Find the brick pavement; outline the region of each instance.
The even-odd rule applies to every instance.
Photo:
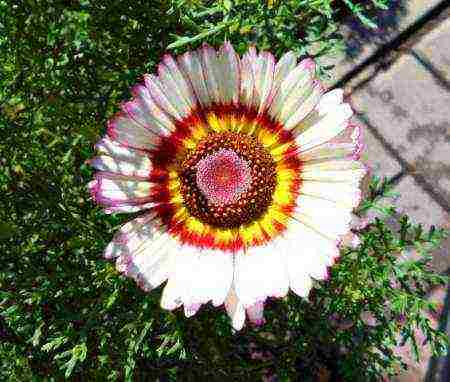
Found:
[[[373,30],[368,30],[364,27],[356,20],[352,18],[347,21],[343,26],[340,31],[346,42],[346,54],[333,57],[326,56],[320,60],[323,65],[334,65],[334,72],[327,83],[330,86],[334,85],[344,78],[351,78],[354,70],[361,65],[383,47],[390,44],[397,39],[404,39],[410,33],[410,30],[415,30],[417,25],[428,17],[433,17],[433,11],[439,11],[439,7],[446,1],[438,0],[391,0],[392,4],[388,10],[377,12],[375,19],[379,29]]]
[[[346,38],[348,50],[346,54],[327,62],[336,64],[333,80],[327,84],[342,86],[350,96],[356,115],[355,120],[365,126],[366,160],[370,163],[374,174],[387,176],[401,195],[395,203],[400,211],[406,213],[414,220],[428,226],[433,225],[450,227],[450,2],[439,0],[412,0],[408,1],[395,1],[393,8],[379,14],[380,30],[372,32],[363,29],[351,19],[344,27],[342,32]],[[414,382],[423,381],[448,381],[450,356],[439,359],[430,359],[430,355],[424,347],[423,354],[427,359],[397,380]],[[433,265],[440,272],[450,272],[450,238],[434,255]],[[444,290],[438,295],[444,308],[440,320],[441,327],[450,331],[448,292]]]

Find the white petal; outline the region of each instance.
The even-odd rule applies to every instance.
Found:
[[[176,84],[173,84],[167,81],[163,81],[159,78],[150,74],[146,74],[144,77],[145,85],[156,105],[174,119],[180,120],[189,115],[190,109],[177,93],[176,88]]]
[[[158,72],[159,78],[164,87],[168,92],[167,96],[173,103],[178,104],[183,107],[183,108],[186,113],[190,113],[196,105],[196,99],[191,85],[188,79],[180,69],[176,61],[169,55],[164,55],[162,62],[158,67]]]
[[[91,166],[100,171],[104,171],[135,177],[149,177],[152,170],[151,162],[148,156],[143,153],[139,153],[134,158],[130,158],[123,159],[119,157],[113,157],[105,155],[102,155],[95,157],[89,162]]]
[[[307,93],[303,96],[299,97],[294,107],[294,111],[286,121],[284,125],[284,129],[291,130],[296,126],[315,108],[319,101],[323,92],[323,87],[319,82],[315,82],[312,87],[311,92]]]
[[[178,58],[179,64],[181,69],[189,79],[192,86],[195,94],[199,103],[204,107],[210,106],[212,101],[209,96],[205,78],[204,77],[201,61],[201,57],[199,57],[199,52],[195,51],[191,51],[184,54]]]
[[[150,202],[152,198],[151,195],[151,191],[153,187],[152,183],[135,179],[124,178],[118,175],[110,175],[106,173],[97,173],[94,181],[89,184],[90,191],[92,196],[98,203],[109,206],[126,205],[135,205]]]
[[[274,79],[272,89],[272,93],[271,97],[273,101],[274,101],[278,94],[281,90],[282,83],[291,72],[295,69],[297,61],[295,55],[291,50],[281,57],[279,61],[276,63],[274,75]]]
[[[343,90],[341,89],[333,89],[322,96],[320,103],[318,106],[319,112],[325,113],[329,110],[335,106],[343,103]]]
[[[179,302],[189,307],[193,305],[206,303],[212,300],[213,304],[217,306],[223,303],[228,293],[231,286],[233,272],[232,259],[232,255],[219,251],[208,250],[206,251],[201,251],[197,248],[188,246],[184,246],[177,251],[174,268],[163,295],[162,306],[168,309],[173,309],[173,307],[177,307]]]
[[[164,228],[155,217],[154,213],[149,213],[125,224],[118,232],[111,243],[107,246],[104,256],[107,258],[117,258],[116,267],[126,275],[133,278],[138,282],[140,286],[147,290],[157,287],[165,281],[168,277],[173,264],[173,257],[172,253],[176,243],[165,230]]]
[[[105,258],[114,258],[123,255],[129,255],[139,249],[139,248],[148,238],[152,238],[154,234],[159,232],[159,227],[155,218],[155,212],[151,212],[130,221],[121,226],[121,227],[116,233],[112,241],[107,247],[104,254]]]
[[[111,156],[122,158],[125,160],[134,160],[137,156],[142,155],[143,151],[134,149],[121,145],[117,142],[113,140],[108,136],[106,135],[99,141],[95,144],[95,148],[99,153],[104,154]]]
[[[221,66],[215,49],[206,44],[204,44],[200,52],[202,60],[202,66],[207,89],[208,91],[209,99],[214,103],[221,103],[222,99],[221,92],[220,93],[221,86],[220,84],[223,73],[221,73]]]
[[[87,162],[96,169],[100,171],[105,171],[133,177],[148,177],[152,170],[152,165],[148,155],[145,151],[132,149],[121,145],[107,136],[104,136],[95,146],[96,150],[101,154]]]
[[[131,91],[140,110],[136,110],[136,107],[130,108],[127,111],[130,116],[148,129],[152,130],[156,134],[166,136],[175,130],[175,125],[172,118],[159,107],[152,98],[148,89],[142,85],[135,85]]]
[[[270,105],[272,98],[272,90],[274,78],[275,66],[275,61],[274,57],[271,53],[267,52],[261,52],[258,57],[254,65],[255,91],[256,106],[259,114],[265,112]]]
[[[221,66],[221,72],[222,74],[220,84],[220,96],[221,102],[227,104],[231,103],[238,104],[239,99],[240,81],[240,67],[239,56],[235,52],[233,46],[229,42],[225,42],[219,52],[219,62]]]
[[[296,294],[302,297],[307,297],[312,285],[312,277],[316,279],[324,279],[327,275],[327,267],[332,265],[339,252],[335,241],[327,239],[312,229],[300,222],[294,222],[288,228],[285,238],[286,245],[285,256],[286,256],[290,287]]]
[[[161,307],[164,309],[172,310],[177,308],[183,304],[190,306],[195,302],[191,285],[194,279],[195,269],[198,259],[198,253],[183,247],[178,250],[176,254],[174,263],[168,282],[163,291],[161,302]]]
[[[239,99],[240,81],[240,64],[239,59],[232,46],[229,42],[225,42],[219,52],[206,44],[201,48],[202,66],[209,98],[213,103],[220,104],[228,104],[232,103],[237,104]]]
[[[285,77],[274,97],[268,113],[275,119],[285,124],[298,108],[298,105],[301,104],[312,91],[314,83],[314,73],[313,69],[314,63],[310,59],[299,62],[301,63]]]
[[[344,160],[332,160],[314,163],[308,162],[303,165],[300,176],[304,181],[310,180],[311,181],[321,181],[333,183],[340,183],[344,182],[358,185],[361,180],[367,172],[367,169],[365,165],[359,161],[343,159]]]
[[[159,137],[155,134],[126,115],[118,113],[112,120],[108,121],[108,128],[107,132],[110,137],[125,146],[137,149],[141,149],[150,150],[156,147],[156,146],[159,141]]]
[[[345,234],[350,230],[351,214],[351,208],[339,205],[333,202],[304,195],[299,195],[297,202],[297,206],[295,210],[294,215],[297,220],[310,227],[332,240],[337,240],[340,236]]]
[[[199,273],[203,278],[203,282],[198,286],[203,289],[203,293],[206,293],[207,300],[211,299],[214,306],[218,306],[223,304],[231,286],[233,275],[233,257],[231,254],[220,251],[208,250],[202,250],[199,257]]]
[[[316,109],[301,123],[295,127],[294,134],[298,135],[296,139],[301,151],[307,150],[324,143],[335,137],[347,128],[349,124],[348,122],[353,114],[353,112],[349,104],[343,103],[338,104],[333,102],[340,102],[339,93],[333,93],[330,95],[326,94],[321,99]]]
[[[174,265],[174,254],[177,244],[173,238],[167,233],[163,231],[163,227],[153,231],[153,235],[137,236],[129,239],[129,244],[127,244],[127,250],[132,252],[130,258],[132,266],[129,276],[139,280],[144,288],[149,290],[157,287],[167,280]]]
[[[255,82],[254,63],[257,59],[257,55],[255,47],[251,47],[243,56],[240,62],[240,73],[241,77],[240,86],[240,102],[250,108],[256,108],[256,95]]]
[[[325,143],[311,148],[300,153],[300,157],[303,162],[336,159],[342,159],[347,158],[358,159],[364,146],[362,140],[362,130],[360,126],[354,125],[349,125],[345,130],[335,137]]]
[[[289,51],[280,58],[275,67],[274,81],[273,92],[276,93],[280,87],[282,83],[289,73],[295,69],[297,61],[295,54],[291,51]]]
[[[353,183],[332,183],[313,181],[305,181],[301,183],[300,194],[335,202],[351,209],[355,207],[359,204],[361,197],[361,191],[358,185]]]
[[[245,309],[242,303],[238,298],[235,289],[234,285],[232,285],[225,301],[225,308],[229,317],[231,318],[233,328],[238,331],[242,329],[244,325],[245,321]]]
[[[154,207],[160,203],[148,202],[150,203],[146,203],[133,206],[134,205],[123,205],[111,206],[105,207],[103,211],[105,214],[122,213],[132,213],[144,210],[150,209]]]
[[[286,296],[288,289],[288,280],[284,260],[280,252],[281,246],[278,245],[278,240],[275,239],[265,246],[249,248],[248,252],[235,254],[235,276],[236,292],[239,299],[246,308],[259,301],[264,301],[268,296],[281,297]]]
[[[174,256],[173,252],[174,250],[169,244],[165,244],[167,246],[159,248],[159,251],[151,252],[151,245],[148,249],[148,254],[152,254],[153,257],[157,260],[139,269],[142,269],[142,276],[141,280],[143,283],[144,287],[148,290],[155,288],[159,286],[167,280],[169,276],[174,263]],[[171,241],[169,237],[168,243]],[[175,243],[172,244],[175,246]]]

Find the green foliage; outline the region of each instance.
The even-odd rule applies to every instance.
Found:
[[[268,49],[278,56],[289,50],[293,50],[300,56],[307,56],[318,57],[329,54],[335,53],[343,47],[341,39],[338,33],[339,18],[346,14],[352,14],[356,17],[368,28],[376,28],[376,24],[367,12],[374,9],[386,9],[392,0],[355,1],[345,0],[340,1],[326,0],[233,0],[219,0],[213,1],[191,0],[170,0],[171,6],[168,13],[176,16],[177,21],[182,28],[182,34],[173,34],[174,41],[167,48],[179,52],[180,48],[195,47],[205,41],[215,44],[219,44],[226,39],[232,42],[239,53],[243,53],[251,43],[263,49]]]
[[[185,319],[180,312],[170,313],[159,309],[160,290],[145,294],[131,281],[118,275],[111,263],[101,259],[101,253],[121,223],[130,217],[106,216],[90,200],[85,186],[92,177],[92,171],[84,162],[93,155],[92,145],[102,133],[106,121],[128,95],[128,89],[143,73],[151,71],[168,44],[178,53],[206,41],[216,44],[228,37],[242,53],[251,42],[279,53],[291,48],[303,55],[329,53],[338,47],[337,16],[345,11],[353,12],[364,22],[364,9],[354,1],[309,0],[264,2],[252,1],[183,2],[149,1],[0,1],[0,243],[0,380],[98,380],[171,379],[253,380],[270,369],[282,378],[309,380],[323,366],[349,378],[369,380],[394,370],[396,359],[390,350],[398,333],[414,344],[414,328],[420,327],[437,352],[444,349],[444,336],[430,327],[428,319],[421,312],[432,308],[424,297],[428,288],[445,281],[428,269],[426,256],[419,260],[399,263],[395,254],[405,248],[416,247],[425,252],[437,245],[443,233],[439,229],[426,232],[402,218],[398,231],[392,231],[383,220],[376,221],[361,232],[362,246],[357,250],[345,249],[328,282],[317,283],[309,303],[295,296],[268,303],[266,325],[261,328],[247,328],[237,335],[231,331],[225,312],[206,306],[192,319]],[[387,185],[376,179],[360,212],[375,208],[393,215],[393,210],[376,204]],[[360,314],[370,312],[379,322],[373,327],[362,320]],[[252,348],[265,353],[265,359],[255,359]],[[389,1],[373,0],[373,4],[381,8]]]

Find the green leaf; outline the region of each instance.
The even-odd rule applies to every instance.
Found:
[[[49,342],[45,344],[40,349],[46,352],[50,352],[50,351],[58,349],[61,345],[65,344],[68,340],[68,338],[63,336],[52,339],[50,342]]]

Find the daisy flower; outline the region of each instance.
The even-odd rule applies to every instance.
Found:
[[[106,259],[115,259],[117,269],[135,280],[142,289],[149,291],[166,282],[161,299],[162,308],[172,310],[183,306],[186,316],[193,316],[203,304],[224,305],[234,328],[238,330],[244,326],[246,315],[253,323],[262,323],[264,303],[268,297],[283,297],[291,290],[299,296],[307,297],[314,279],[323,279],[339,254],[338,245],[342,237],[350,231],[351,211],[360,201],[359,183],[366,170],[358,160],[361,149],[360,129],[349,122],[353,110],[343,100],[343,91],[334,90],[327,93],[315,76],[314,62],[309,59],[298,62],[291,51],[277,62],[271,53],[251,48],[240,58],[228,42],[217,51],[208,45],[174,58],[169,55],[164,56],[155,75],[144,75],[144,81],[132,89],[133,99],[121,105],[121,111],[109,121],[106,135],[95,145],[99,155],[89,162],[98,171],[89,186],[93,199],[104,207],[107,213],[140,213],[139,217],[123,225],[105,251]]]

